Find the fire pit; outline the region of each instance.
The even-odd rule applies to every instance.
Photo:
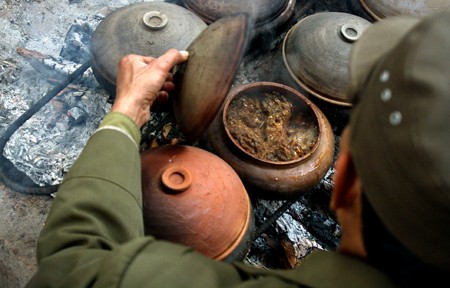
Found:
[[[116,9],[135,1],[94,1],[61,1],[57,5],[40,1],[26,1],[19,4],[14,1],[4,2],[0,23],[5,26],[5,38],[0,37],[0,42],[3,46],[0,64],[0,89],[3,95],[0,99],[0,128],[2,132],[33,103],[42,97],[50,87],[55,86],[80,64],[59,53],[68,29],[73,25],[87,28],[87,33],[91,33],[100,21]],[[81,80],[73,83],[19,129],[7,144],[4,156],[8,158],[39,185],[58,184],[77,156],[105,113],[109,112],[110,104],[107,93],[88,69]],[[290,268],[313,249],[334,249],[336,245],[340,229],[327,211],[326,200],[331,190],[333,169],[331,167],[320,183],[308,192],[287,201],[267,201],[256,197],[253,202],[257,229],[251,251],[243,261],[253,266],[275,268]],[[35,244],[36,237],[45,220],[46,212],[51,203],[50,198],[19,195],[3,185],[2,212],[6,225],[0,236],[4,241],[0,251],[1,264],[6,268],[5,288],[23,286],[35,270]],[[239,85],[255,81],[279,81],[271,78],[278,74],[269,63],[277,61],[282,32],[275,38],[266,39],[271,45],[271,50],[267,53],[245,58],[239,68],[237,79],[228,79],[226,91],[233,85]],[[152,113],[152,120],[143,131],[145,140],[160,145],[160,139],[172,144],[175,121],[165,113]],[[296,18],[300,19],[309,14],[321,11],[342,11],[344,1],[322,1],[296,0]],[[32,60],[16,54],[17,46],[44,53],[45,59],[38,55]],[[71,39],[77,49],[84,46],[78,46],[79,34],[75,33]],[[45,198],[45,209],[36,206]],[[280,263],[282,258],[289,258],[289,265]],[[25,262],[31,264],[25,269],[19,269]],[[210,102],[217,103],[218,99],[212,98]],[[204,119],[196,118],[202,124]],[[81,110],[81,117],[77,116]]]

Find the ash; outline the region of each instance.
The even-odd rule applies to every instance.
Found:
[[[0,135],[16,119],[48,91],[74,70],[89,57],[88,41],[90,34],[104,17],[117,8],[138,2],[164,2],[160,1],[126,1],[89,0],[67,1],[32,1],[6,0],[0,2],[2,9],[0,13],[0,59]],[[4,155],[39,185],[54,185],[59,184],[111,106],[110,96],[96,81],[90,68],[80,78],[72,83],[56,97],[42,108],[18,130],[14,134],[5,147]],[[340,235],[340,229],[328,207],[329,197],[333,186],[332,177],[335,169],[331,169],[317,186],[294,199],[284,200],[273,200],[253,199],[257,232],[251,248],[244,262],[250,265],[265,268],[295,268],[302,258],[315,249],[335,249]],[[316,1],[298,0],[294,18],[279,36],[268,39],[260,54],[252,48],[243,60],[233,86],[258,81],[274,81],[298,88],[292,81],[284,77],[280,48],[285,35],[290,27],[303,17],[321,11],[339,11],[348,12],[347,1]],[[153,146],[168,143],[175,144],[183,141],[182,136],[178,135],[173,117],[166,113],[153,113],[153,119],[143,130],[144,146]],[[24,48],[24,52],[41,53],[45,58],[28,57],[24,54],[18,55],[18,48]],[[339,143],[339,126],[345,125],[339,122],[333,126],[336,136],[336,143]]]

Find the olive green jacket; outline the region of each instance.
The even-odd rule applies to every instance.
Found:
[[[140,138],[139,130],[131,120],[119,113],[111,113],[106,116],[99,128],[91,137],[78,159],[66,176],[58,191],[45,225],[39,237],[37,251],[39,269],[27,287],[230,287],[297,287],[301,286],[318,287],[388,287],[392,286],[388,279],[379,271],[356,259],[333,252],[316,252],[306,258],[297,270],[263,270],[249,267],[241,263],[229,264],[212,260],[194,251],[190,248],[144,236],[142,212],[140,157],[138,151],[138,145]]]

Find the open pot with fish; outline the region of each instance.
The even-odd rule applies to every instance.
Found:
[[[238,86],[231,90],[222,109],[209,128],[207,138],[213,150],[233,167],[246,184],[252,187],[254,197],[283,199],[298,195],[317,185],[331,166],[334,154],[334,137],[330,124],[319,108],[299,92],[285,85],[269,82],[256,82]]]

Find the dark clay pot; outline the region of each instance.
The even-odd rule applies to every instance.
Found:
[[[418,0],[410,1],[388,0],[360,0],[359,3],[368,14],[376,20],[380,20],[387,17],[403,15],[408,16],[422,17],[450,8],[450,1],[446,0]],[[351,0],[354,1],[358,1],[358,0]]]
[[[303,90],[317,98],[329,103],[345,107],[351,107],[350,101],[346,95],[346,89],[349,79],[349,61],[351,50],[353,44],[372,23],[358,16],[346,13],[334,12],[321,12],[306,17],[291,28],[285,37],[283,45],[283,58],[284,64],[290,76],[299,86]]]
[[[249,192],[256,197],[265,198],[286,199],[300,194],[319,183],[331,166],[334,154],[334,138],[332,128],[323,113],[308,99],[297,91],[285,85],[269,82],[256,82],[232,88],[219,114],[212,123],[207,132],[207,139],[212,150],[229,164],[250,188]],[[236,97],[247,94],[255,94],[262,95],[275,91],[288,98],[296,108],[296,113],[303,113],[311,119],[318,128],[318,135],[314,145],[308,153],[294,160],[282,162],[276,162],[256,157],[244,149],[229,132],[226,116],[231,101]]]
[[[224,161],[212,153],[192,146],[168,145],[144,152],[141,156],[142,165],[143,209],[145,231],[147,235],[192,247],[203,254],[217,260],[229,261],[242,260],[248,251],[254,225],[253,212],[247,192],[235,171]]]
[[[208,24],[210,24],[223,17],[240,13],[247,13],[256,27],[259,27],[269,23],[280,24],[281,20],[286,16],[286,11],[294,10],[293,9],[295,5],[295,1],[289,0],[275,1],[269,0],[248,1],[236,0],[183,0],[184,6],[198,15]]]
[[[277,1],[269,0],[250,0],[246,1],[238,0],[183,0],[183,5],[188,9],[194,12],[208,24],[210,24],[226,16],[235,15],[239,13],[245,13],[249,16],[251,29],[250,34],[250,40],[249,47],[252,53],[260,53],[267,49],[266,44],[270,42],[280,34],[294,14],[296,0],[281,0]]]
[[[177,5],[161,2],[150,2],[134,4],[119,9],[108,15],[97,27],[92,37],[91,56],[91,67],[98,82],[114,96],[115,90],[118,61],[127,54],[134,54],[154,57],[158,57],[171,48],[175,48],[179,50],[186,50],[191,43],[207,26],[199,17],[187,9]]]

